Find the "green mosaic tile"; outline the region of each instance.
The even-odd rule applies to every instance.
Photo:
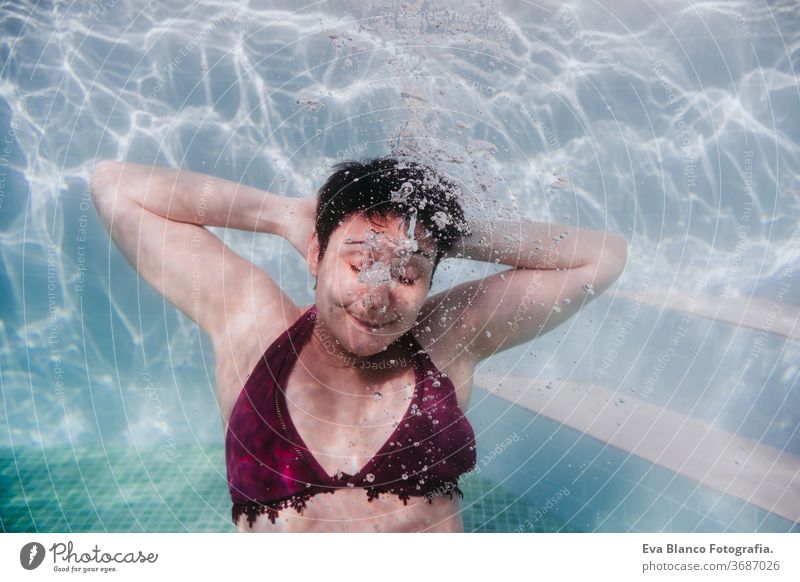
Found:
[[[533,517],[538,509],[538,505],[526,503],[502,486],[498,486],[491,481],[482,477],[472,476],[464,480],[461,487],[464,493],[463,506],[464,528],[466,532],[511,532],[519,530],[526,532],[578,532],[582,530],[567,525],[552,515],[545,515],[535,521]],[[527,525],[526,521],[532,522],[533,526]]]
[[[0,524],[4,532],[231,532],[236,530],[231,521],[223,449],[218,444],[205,447],[183,447],[175,459],[167,459],[156,449],[151,450],[117,447],[64,447],[0,449]],[[462,502],[465,532],[510,532],[519,527],[537,509],[518,500],[508,491],[483,478],[469,478],[462,483],[465,496]],[[548,515],[528,531],[574,531]]]

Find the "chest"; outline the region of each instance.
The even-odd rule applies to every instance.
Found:
[[[464,448],[453,444],[463,441],[466,445],[474,438],[457,401],[452,382],[447,378],[440,378],[437,373],[418,359],[415,365],[393,371],[388,378],[377,381],[372,377],[361,382],[320,384],[303,366],[294,366],[284,381],[285,391],[276,393],[276,400],[289,427],[287,435],[296,440],[310,453],[321,472],[332,478],[339,472],[351,475],[365,475],[368,470],[375,470],[374,475],[394,467],[398,480],[402,473],[429,466],[437,471],[448,471],[441,460],[449,458],[452,466],[458,463],[457,453]],[[392,461],[380,464],[392,454]]]
[[[372,460],[386,454],[406,431],[411,431],[423,413],[431,423],[439,423],[428,410],[427,394],[442,391],[449,403],[450,411],[443,414],[452,415],[455,405],[463,412],[468,404],[472,383],[471,371],[462,366],[437,364],[441,356],[433,350],[428,351],[429,363],[422,355],[387,358],[380,361],[390,364],[386,371],[344,369],[325,375],[325,382],[308,352],[302,349],[297,359],[290,362],[288,370],[281,378],[282,388],[276,395],[279,415],[285,416],[287,435],[309,452],[312,465],[331,479],[339,472],[354,475],[364,472]],[[231,369],[252,368],[257,364],[262,354],[253,361],[220,363],[217,370],[224,400],[222,407],[226,422],[247,379],[230,378]],[[426,377],[429,371],[433,375],[431,363],[450,381],[440,383]]]
[[[378,381],[373,379],[345,384],[333,382],[322,384],[305,371],[302,366],[295,366],[285,383],[285,397],[283,401],[289,422],[325,473],[331,477],[340,471],[354,476],[373,458],[398,431],[398,426],[408,420],[420,406],[413,368],[399,369],[389,378]]]
[[[364,398],[328,398],[324,407],[312,401],[315,394],[319,394],[319,386],[315,386],[307,377],[293,369],[288,384],[298,383],[298,390],[291,391],[302,399],[298,404],[316,416],[333,415],[346,421],[366,415],[372,418],[381,417],[386,406],[395,411],[400,407],[404,412],[403,404],[397,402],[398,395],[411,396],[407,384],[414,381],[413,369],[409,362],[402,376],[389,379],[380,386],[364,382]],[[252,335],[243,333],[239,342],[232,340],[231,344],[215,350],[215,370],[217,393],[224,425],[227,429],[227,421],[244,385],[264,352],[265,348],[252,340]],[[471,397],[475,367],[471,360],[457,358],[439,348],[435,342],[428,342],[424,336],[416,338],[426,350],[433,364],[453,382],[459,408],[465,412]],[[363,406],[371,396],[379,406]],[[318,408],[330,408],[334,403],[337,411],[319,411]],[[334,387],[329,394],[337,394]],[[363,405],[359,411],[355,404]],[[379,437],[380,431],[376,431],[375,437]],[[400,420],[395,413],[394,420]]]

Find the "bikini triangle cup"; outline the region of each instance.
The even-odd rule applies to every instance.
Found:
[[[383,493],[396,495],[406,503],[413,496],[425,497],[431,504],[435,496],[464,496],[458,486],[458,477],[476,466],[475,432],[457,404],[454,384],[439,371],[411,333],[407,333],[416,380],[413,400],[392,434],[370,460],[354,475],[343,473],[329,476],[302,440],[287,412],[284,386],[303,346],[312,333],[317,315],[317,305],[313,305],[270,345],[251,373],[233,408],[226,433],[226,457],[228,484],[233,504],[232,517],[235,524],[246,513],[250,527],[264,512],[274,524],[280,510],[290,507],[301,513],[310,498],[319,493],[331,493],[346,487],[364,488],[369,502]]]

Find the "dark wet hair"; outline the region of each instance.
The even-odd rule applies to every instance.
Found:
[[[384,217],[391,215],[406,219],[416,214],[417,219],[431,234],[437,248],[433,268],[434,272],[443,256],[456,242],[471,234],[460,203],[460,190],[454,182],[428,166],[416,161],[399,158],[383,157],[361,161],[345,161],[332,166],[334,171],[318,191],[316,213],[316,230],[319,242],[319,260],[323,257],[333,232],[352,214],[362,212],[367,218]]]

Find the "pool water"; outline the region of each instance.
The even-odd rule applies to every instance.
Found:
[[[181,448],[172,461],[167,461],[158,449],[134,450],[115,447],[105,450],[64,447],[54,447],[43,450],[32,448],[0,451],[0,487],[5,493],[0,499],[3,532],[236,532],[230,518],[230,501],[225,480],[224,458],[220,447]],[[488,479],[476,478],[464,485],[463,515],[465,532],[509,532],[519,527],[536,508],[525,503],[516,502],[513,494],[501,487],[494,487]],[[529,531],[580,531],[551,516],[543,516]]]
[[[480,472],[464,477],[466,531],[618,531],[797,532],[800,515],[800,477],[800,284],[800,155],[800,89],[797,74],[800,16],[795,0],[622,2],[615,1],[444,1],[414,13],[407,2],[333,0],[299,8],[291,0],[190,3],[168,0],[143,7],[138,2],[4,3],[0,21],[0,513],[2,531],[232,531],[212,346],[194,325],[141,280],[112,243],[92,208],[88,180],[98,159],[115,159],[205,172],[287,196],[311,197],[337,161],[401,152],[422,154],[463,184],[471,219],[486,217],[487,206],[514,206],[528,218],[620,233],[629,241],[629,263],[618,283],[554,332],[482,362],[467,415],[476,431]],[[729,457],[709,452],[689,465],[598,429],[618,426],[623,434],[639,405],[677,419],[662,436],[680,435],[690,423],[703,422],[709,434],[738,443]],[[298,306],[314,302],[306,264],[278,237],[212,229],[235,251],[272,275]],[[469,261],[445,261],[437,271],[432,292],[506,268]],[[608,403],[554,413],[544,399],[573,395],[577,384],[609,395]],[[718,477],[744,475],[773,496],[755,498],[745,486],[730,490]],[[517,384],[507,399],[496,396],[498,386],[506,376]]]
[[[468,532],[800,532],[800,525],[637,458],[528,412],[516,411],[517,418],[478,415],[473,419],[478,427],[494,419],[493,426],[478,443],[478,468],[462,477],[464,530]],[[22,447],[0,449],[0,524],[5,532],[109,531],[114,532],[233,532],[222,447],[217,445],[177,447],[165,455],[164,448],[102,447]],[[492,458],[493,448],[484,444],[501,434],[508,447]],[[585,467],[578,478],[567,478],[573,467]],[[503,405],[499,398],[485,409]]]

